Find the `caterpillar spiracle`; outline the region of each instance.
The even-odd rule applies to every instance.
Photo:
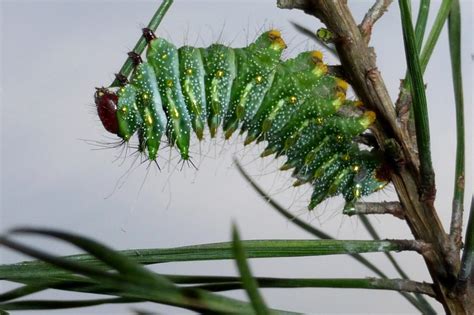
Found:
[[[286,161],[280,170],[293,170],[293,175],[296,179],[295,186],[309,182],[314,188],[308,208],[312,209],[328,197],[342,194],[346,201],[346,209],[352,207],[359,198],[381,189],[388,183],[380,152],[375,149],[363,149],[353,140],[368,129],[375,120],[375,113],[364,109],[360,102],[346,99],[347,82],[329,73],[320,51],[304,51],[292,59],[280,60],[286,45],[279,31],[271,30],[263,33],[247,47],[233,48],[218,44],[213,44],[206,48],[186,46],[178,48],[166,40],[155,36],[151,30],[143,29],[148,44],[145,61],[138,55],[131,53],[135,66],[130,78],[121,78],[122,86],[116,89],[99,88],[94,97],[100,119],[106,130],[120,137],[126,143],[137,133],[139,142],[139,149],[151,160],[156,160],[163,137],[177,148],[183,160],[190,160],[189,149],[192,132],[201,141],[207,125],[211,137],[215,137],[221,125],[225,138],[229,139],[237,130],[246,135],[244,144],[266,141],[267,145],[261,156],[286,156]],[[342,109],[359,106],[358,115],[345,115]]]

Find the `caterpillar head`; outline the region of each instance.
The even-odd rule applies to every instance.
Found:
[[[111,133],[118,134],[119,127],[118,126],[117,115],[116,117],[117,110],[118,96],[114,93],[105,88],[97,88],[95,95],[95,102],[98,114],[99,117],[105,129]]]

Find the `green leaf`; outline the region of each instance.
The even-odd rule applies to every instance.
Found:
[[[105,299],[76,300],[58,301],[60,300],[30,300],[22,301],[0,304],[0,308],[1,307],[6,310],[38,310],[57,309],[76,308],[94,306],[106,304],[128,303],[143,302],[139,299],[117,298],[107,298]]]
[[[410,80],[412,86],[413,108],[414,117],[416,129],[417,142],[420,160],[421,186],[422,197],[435,198],[431,195],[435,193],[434,173],[432,164],[430,148],[430,140],[429,123],[425,90],[420,62],[418,57],[419,55],[416,43],[411,16],[409,10],[409,4],[408,0],[399,0],[400,7],[406,58]]]
[[[430,4],[431,0],[421,0],[417,17],[415,29],[415,36],[418,50],[420,51],[422,46],[423,41],[427,23],[429,12]]]
[[[269,314],[267,307],[263,299],[258,290],[258,283],[253,277],[247,262],[246,257],[245,251],[241,242],[238,231],[235,225],[233,225],[232,230],[232,243],[233,251],[238,269],[242,280],[242,285],[246,292],[252,304],[256,314],[261,315],[265,315]]]
[[[141,265],[134,262],[108,247],[87,238],[69,233],[44,229],[19,228],[12,231],[15,233],[32,234],[36,234],[53,237],[70,243],[89,253],[100,261],[123,274],[123,275],[138,278],[143,282],[151,282],[153,286],[161,285],[166,286],[172,286],[172,283],[165,279],[149,271]]]
[[[297,257],[376,252],[412,250],[406,245],[410,245],[410,241],[385,240],[381,241],[353,240],[295,240],[257,240],[241,241],[249,258]],[[141,249],[117,251],[121,254],[136,262],[144,264],[153,264],[182,261],[195,261],[212,260],[233,259],[232,244],[228,242],[216,243],[161,249]],[[0,281],[15,278],[19,279],[27,277],[47,277],[64,273],[48,264],[37,261],[31,261],[8,265],[0,265]],[[93,256],[85,254],[66,256],[61,259],[61,268],[67,269],[69,265],[73,263],[73,268],[77,267],[74,263],[82,263],[80,268],[85,268],[87,272],[103,274],[103,270],[95,267],[104,265]],[[5,238],[0,240],[0,244],[8,245]]]
[[[50,264],[56,267],[63,268],[71,272],[77,273],[86,277],[90,277],[93,282],[99,283],[107,290],[122,298],[143,300],[170,305],[176,306],[201,312],[228,313],[253,313],[252,308],[250,304],[204,291],[199,289],[191,288],[183,288],[163,286],[153,286],[151,282],[144,282],[135,274],[131,277],[125,277],[119,274],[110,273],[91,265],[94,265],[99,261],[88,255],[90,260],[78,260],[74,261],[70,259],[56,257],[46,253],[21,244],[4,237],[0,239],[0,243],[6,246],[38,259],[41,259]],[[12,307],[21,307],[14,303],[1,306],[6,309]],[[272,314],[290,314],[289,312],[272,310]],[[49,279],[49,275],[42,275],[42,279]],[[52,270],[51,265],[48,269]],[[123,256],[122,259],[128,259]]]
[[[421,52],[420,59],[420,63],[423,74],[425,70],[433,52],[439,38],[439,36],[449,14],[453,0],[443,0],[429,35],[425,44]]]
[[[450,47],[451,62],[456,112],[456,138],[457,142],[456,151],[456,162],[454,184],[453,204],[450,234],[451,238],[455,244],[459,244],[462,236],[462,226],[464,206],[465,167],[465,136],[464,113],[464,106],[461,59],[461,22],[460,5],[459,0],[454,0],[449,16],[448,30]]]
[[[358,289],[366,289],[389,290],[404,292],[421,292],[432,297],[435,295],[431,285],[428,284],[415,282],[403,279],[352,278],[264,278],[256,277],[260,288],[335,288]],[[202,284],[193,287],[200,288],[214,292],[241,289],[242,285],[236,277],[228,277],[227,281]],[[408,284],[404,288],[403,284]]]
[[[48,289],[52,284],[54,283],[50,282],[46,284],[41,284],[37,285],[33,284],[28,284],[11,290],[4,293],[0,294],[0,302],[2,302],[19,298]]]

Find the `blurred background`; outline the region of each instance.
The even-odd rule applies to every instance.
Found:
[[[160,2],[151,1],[43,1],[1,1],[1,232],[20,226],[50,227],[87,235],[117,249],[167,247],[225,241],[229,240],[231,223],[236,221],[243,239],[298,239],[311,237],[278,214],[252,190],[233,165],[234,155],[268,193],[304,220],[340,239],[368,239],[368,235],[357,218],[342,216],[342,198],[324,203],[311,213],[306,210],[310,194],[310,185],[292,189],[290,174],[276,171],[285,160],[258,157],[264,146],[253,145],[244,148],[240,137],[234,136],[227,144],[222,140],[193,141],[192,152],[198,171],[186,165],[181,170],[176,150],[163,149],[159,160],[162,171],[147,163],[140,165],[119,149],[101,149],[102,143],[111,145],[116,139],[101,127],[93,102],[94,88],[109,85]],[[178,46],[187,44],[205,47],[216,41],[236,47],[245,46],[263,31],[272,28],[280,29],[288,45],[285,57],[291,57],[301,51],[318,48],[317,44],[296,31],[289,22],[294,21],[315,31],[322,26],[318,20],[301,12],[276,9],[275,0],[255,1],[220,1],[176,0],[156,33],[171,40]],[[445,227],[449,226],[454,170],[455,142],[454,103],[446,28],[441,36],[425,75],[432,134],[432,150],[438,193],[436,205]],[[415,309],[397,293],[386,291],[327,289],[264,289],[264,296],[271,307],[312,313],[415,313]],[[299,277],[365,277],[374,275],[354,260],[345,256],[251,260],[253,273],[260,276]],[[375,48],[379,68],[394,101],[398,94],[399,83],[406,70],[398,5],[396,0],[375,27],[371,43]],[[468,154],[466,200],[470,200],[472,189],[472,2],[462,0],[463,24],[463,58]],[[236,275],[233,261],[160,264],[152,269],[162,273]],[[41,314],[128,314],[133,307],[168,314],[187,313],[180,309],[150,304],[118,305],[79,309],[37,312]],[[412,238],[403,221],[387,216],[373,216],[371,220],[383,238]],[[412,252],[395,254],[414,281],[429,281],[429,276],[421,258]],[[76,249],[60,243],[30,237],[23,240],[61,255],[77,253]],[[392,277],[399,277],[383,254],[366,255]],[[373,1],[350,1],[356,20],[361,20]],[[2,248],[0,252],[2,264],[26,260],[24,256]],[[396,200],[393,188],[389,187],[365,200],[386,201]],[[35,298],[71,298],[72,294],[56,291],[35,294]],[[229,292],[230,297],[246,298],[243,292]],[[433,0],[431,12],[436,12],[440,2]],[[10,284],[0,283],[1,291],[12,288]],[[326,53],[327,62],[338,63]],[[416,13],[418,2],[413,2],[413,9]],[[435,308],[442,313],[438,304],[433,301]]]

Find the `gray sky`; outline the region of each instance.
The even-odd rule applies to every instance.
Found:
[[[267,191],[301,217],[340,239],[366,239],[368,235],[357,219],[344,217],[341,213],[342,199],[325,203],[312,213],[305,210],[310,192],[309,186],[292,190],[289,174],[275,171],[282,160],[257,158],[263,147],[243,148],[241,139],[234,137],[227,145],[221,140],[195,143],[192,148],[200,171],[184,167],[183,171],[175,169],[177,155],[164,149],[161,172],[141,166],[126,173],[134,159],[114,160],[121,150],[98,150],[81,139],[110,142],[114,139],[105,133],[94,111],[93,102],[94,87],[108,85],[156,8],[158,1],[2,1],[1,98],[2,107],[1,201],[1,231],[24,225],[57,228],[90,236],[118,249],[178,246],[230,240],[230,223],[235,220],[244,239],[282,239],[311,237],[274,212],[248,185],[232,165],[232,155],[236,155]],[[263,30],[273,27],[281,29],[289,47],[286,56],[292,56],[299,51],[316,48],[314,44],[295,32],[288,21],[296,21],[315,30],[321,26],[316,20],[298,11],[278,10],[272,1],[194,1],[176,0],[157,33],[180,45],[184,43],[206,46],[218,39],[233,46],[244,46]],[[444,30],[426,73],[432,140],[433,161],[437,174],[438,197],[436,204],[445,227],[449,224],[453,179],[455,143],[454,110],[447,34]],[[265,297],[271,306],[311,313],[365,313],[369,307],[375,313],[413,313],[414,309],[396,293],[356,290],[299,289],[295,290],[264,290]],[[349,257],[325,257],[251,261],[253,270],[259,276],[317,277],[363,277],[374,275]],[[406,70],[397,3],[393,3],[389,11],[376,26],[372,42],[377,52],[379,68],[394,100],[398,92],[399,80]],[[463,0],[463,58],[468,144],[472,145],[472,35],[472,3]],[[233,262],[160,264],[155,270],[168,273],[235,274]],[[375,216],[372,221],[384,238],[411,238],[410,232],[401,220]],[[396,254],[410,276],[419,281],[430,280],[421,260],[416,254]],[[48,240],[28,238],[28,242],[63,254],[76,253],[76,249]],[[80,310],[85,314],[127,313],[129,306],[106,306]],[[369,256],[392,277],[398,276],[381,253]],[[23,256],[1,249],[2,264],[24,260]],[[366,200],[395,200],[393,188],[388,188]],[[470,148],[467,163],[467,200],[472,189],[472,162]],[[355,16],[360,20],[371,2],[354,2]],[[165,313],[184,313],[178,309],[145,305],[148,310],[159,310]],[[65,293],[41,293],[35,297],[72,297]],[[76,314],[79,310],[61,311],[44,314]],[[237,297],[244,297],[242,293],[231,293]]]

